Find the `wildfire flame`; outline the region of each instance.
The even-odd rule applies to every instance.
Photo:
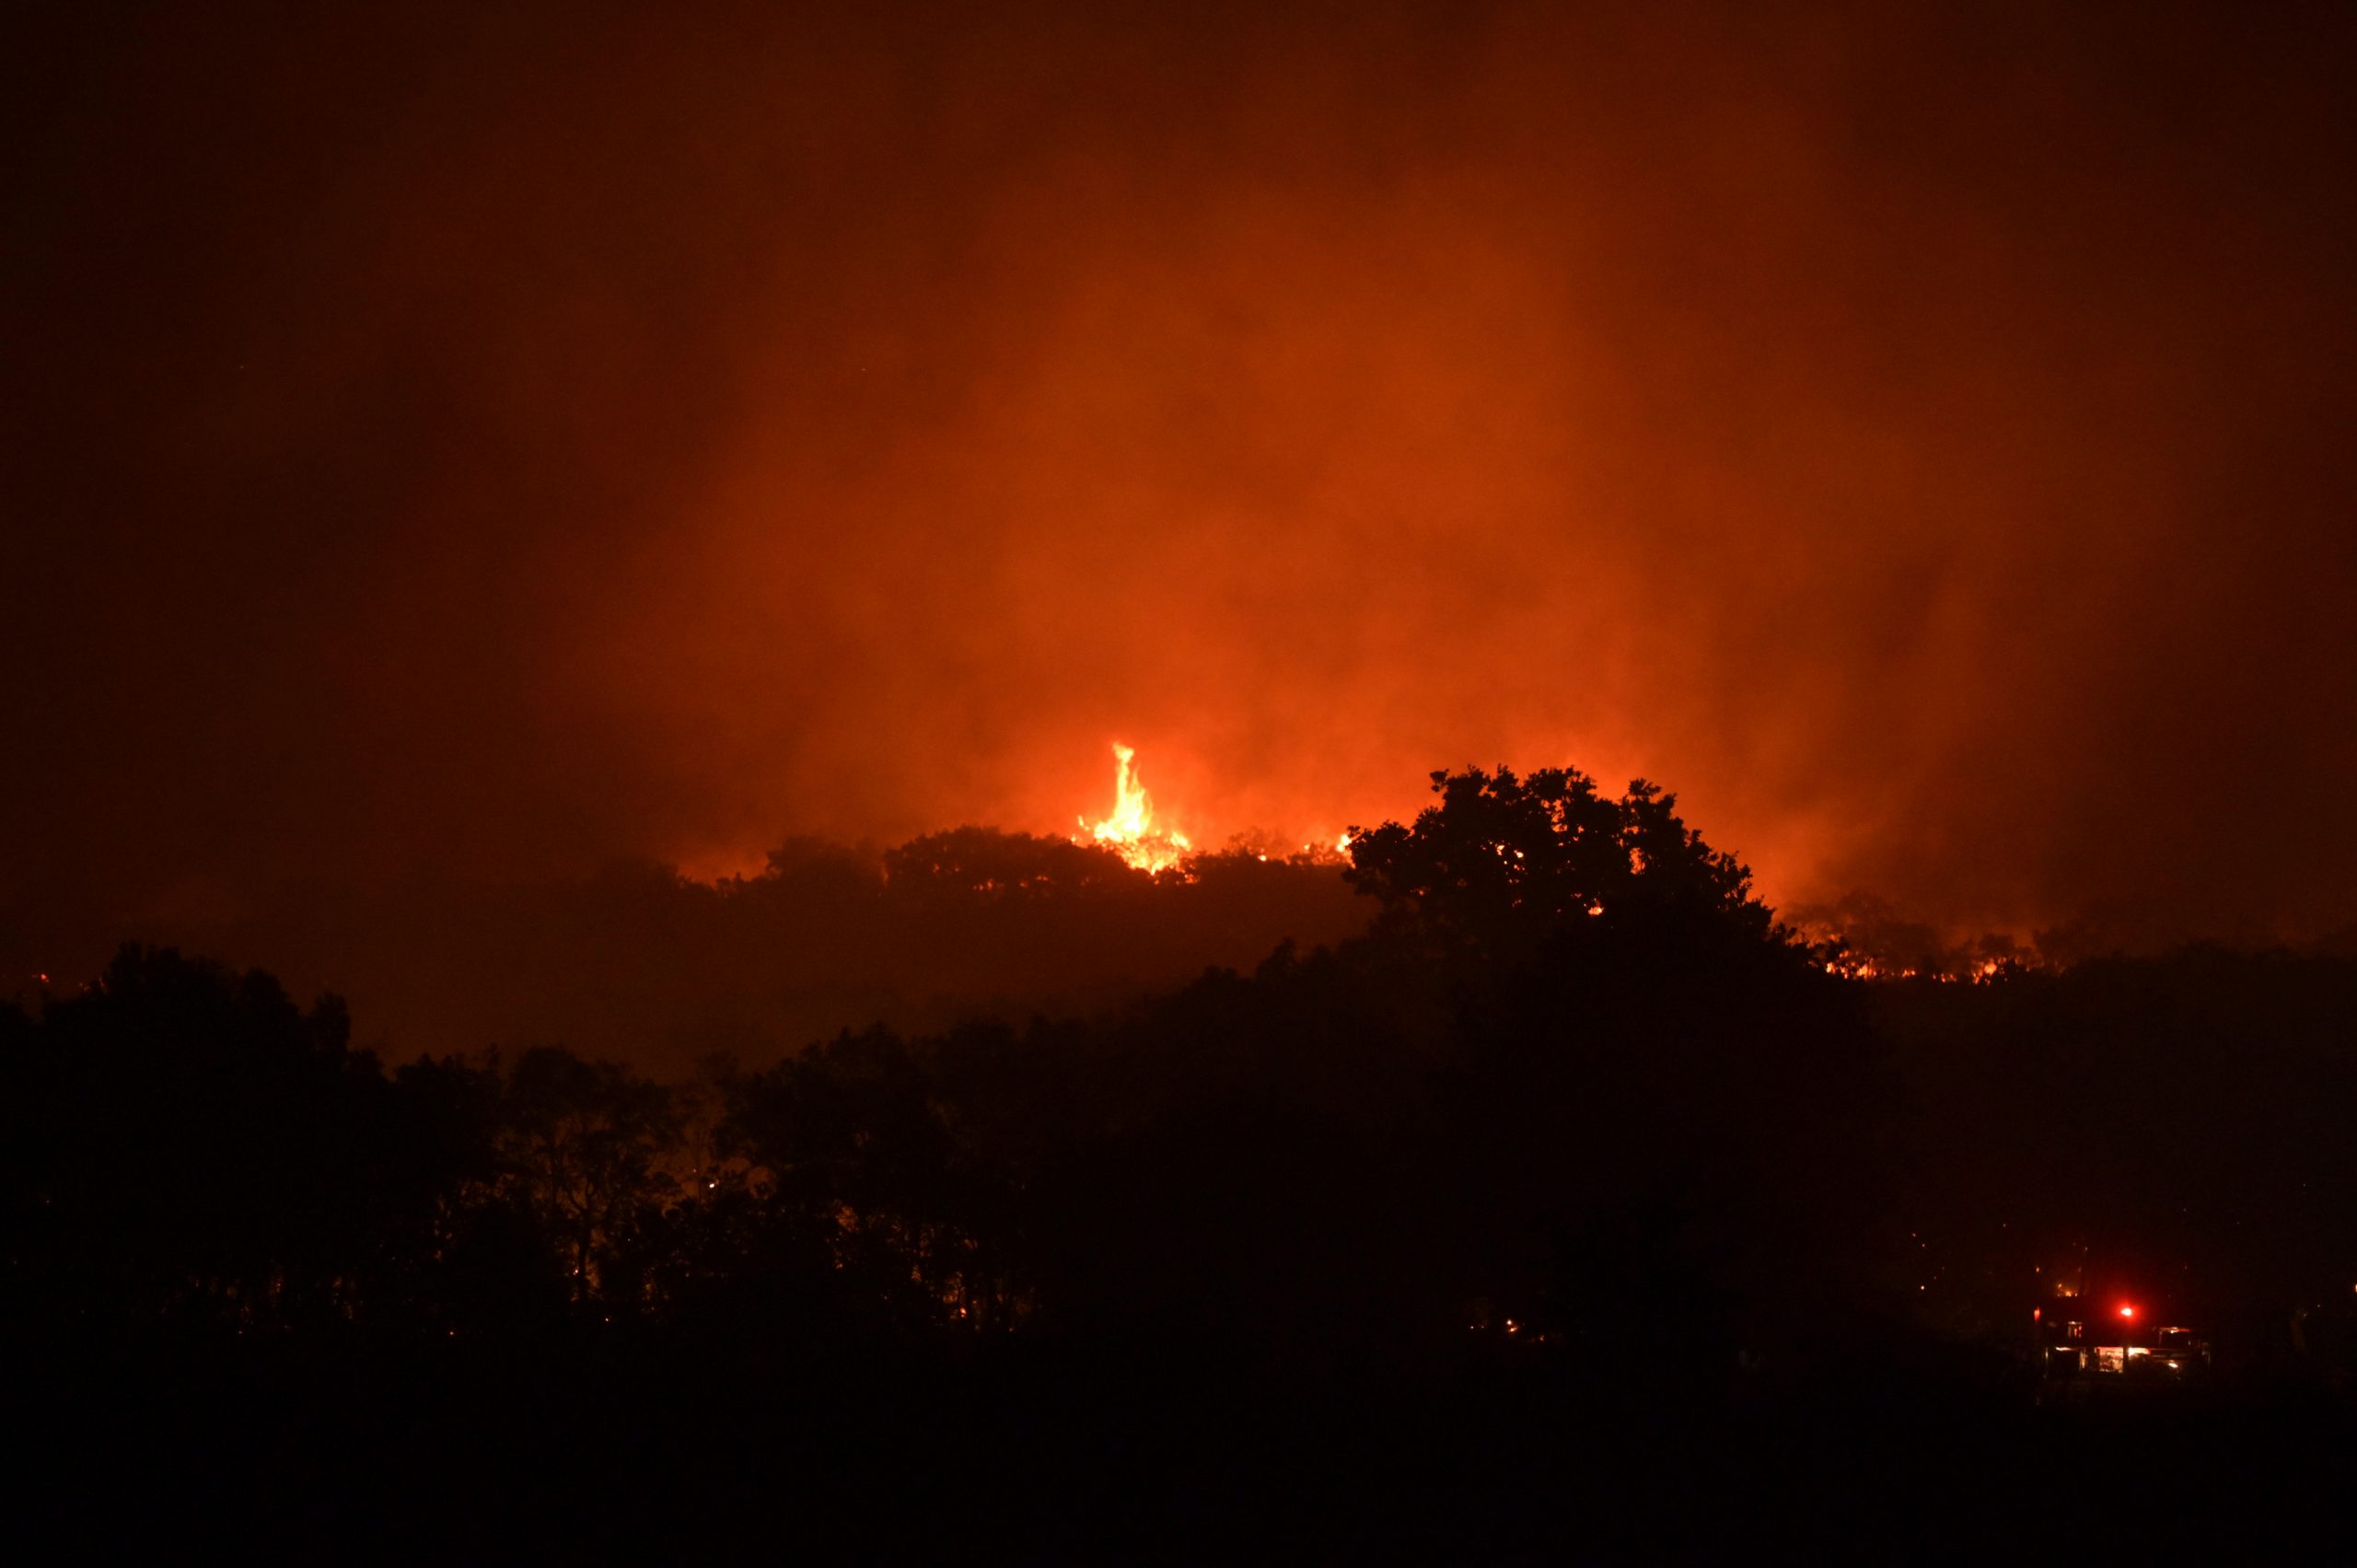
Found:
[[[1091,825],[1083,818],[1080,822],[1087,836],[1074,842],[1093,842],[1116,851],[1132,867],[1157,873],[1176,867],[1193,851],[1185,835],[1156,824],[1150,796],[1140,782],[1134,767],[1135,749],[1117,742],[1112,747],[1117,762],[1115,807],[1109,817]]]

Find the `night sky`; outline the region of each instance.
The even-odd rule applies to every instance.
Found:
[[[796,833],[886,842],[964,822],[1058,833],[1110,805],[1112,741],[1132,743],[1159,807],[1200,844],[1250,829],[1295,839],[1414,811],[1434,767],[1561,764],[1661,781],[1782,907],[1866,892],[1933,923],[2025,932],[2092,915],[2160,935],[2316,935],[2357,921],[2357,209],[2356,17],[2344,6],[58,6],[19,8],[0,45],[0,958],[28,968],[80,942],[243,923],[266,963],[273,918],[412,882],[519,884],[635,858],[735,873]]]

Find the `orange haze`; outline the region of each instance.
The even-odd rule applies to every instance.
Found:
[[[1829,6],[491,6],[53,8],[6,57],[14,170],[5,238],[6,828],[0,830],[0,947],[37,958],[58,935],[263,923],[295,888],[569,876],[620,858],[748,867],[793,833],[885,842],[968,821],[1062,835],[1108,809],[1110,742],[1133,744],[1164,823],[1210,846],[1251,830],[1291,842],[1414,810],[1434,766],[1563,763],[1660,781],[1784,903],[1868,890],[1935,922],[2024,929],[2107,909],[2168,934],[2323,930],[2357,917],[2357,537],[2355,153],[2349,17],[2328,7]]]

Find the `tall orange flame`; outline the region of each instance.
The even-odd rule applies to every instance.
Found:
[[[1093,824],[1081,820],[1088,837],[1075,842],[1092,842],[1115,851],[1133,867],[1157,873],[1178,866],[1191,852],[1190,842],[1181,832],[1157,826],[1150,796],[1134,770],[1135,749],[1117,741],[1112,748],[1117,762],[1115,807],[1109,817]]]

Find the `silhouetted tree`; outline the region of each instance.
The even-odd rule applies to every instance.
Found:
[[[920,836],[888,852],[884,861],[890,895],[915,902],[967,902],[977,895],[997,899],[1087,896],[1116,891],[1140,892],[1151,887],[1151,879],[1108,849],[1059,839],[971,827]]]
[[[37,1026],[17,1016],[5,1028],[10,1113],[6,1254],[17,1283],[14,1304],[80,1318],[178,1318],[254,1329],[353,1318],[415,1260],[406,1249],[424,1243],[435,1197],[448,1177],[372,1054],[352,1051],[344,1008],[331,996],[301,1012],[271,978],[129,945],[85,995],[49,1004]]]
[[[617,1278],[616,1263],[633,1253],[633,1236],[679,1194],[679,1181],[664,1162],[681,1144],[682,1131],[670,1091],[614,1063],[586,1061],[559,1047],[536,1047],[522,1052],[506,1076],[499,1111],[496,1145],[514,1192],[554,1240],[576,1300],[599,1297],[619,1305],[640,1305],[644,1281]]]
[[[1527,778],[1477,771],[1433,775],[1440,801],[1407,827],[1391,823],[1353,836],[1352,881],[1384,906],[1368,945],[1446,987],[1448,1022],[1434,1051],[1419,1125],[1434,1182],[1459,1225],[1453,1244],[1469,1294],[1533,1319],[1542,1299],[1578,1301],[1570,1257],[1626,1261],[1634,1244],[1630,1214],[1663,1216],[1664,1270],[1685,1276],[1708,1265],[1712,1299],[1745,1301],[1753,1334],[1789,1333],[1811,1307],[1848,1283],[1873,1234],[1870,1194],[1856,1174],[1877,1143],[1883,1098],[1875,1042],[1853,999],[1752,894],[1747,869],[1681,821],[1672,796],[1640,780],[1616,801],[1574,770],[1541,770]]]
[[[888,1312],[909,1322],[954,1321],[976,1328],[1006,1328],[1026,1307],[1012,1253],[1013,1221],[1005,1176],[958,1133],[936,1077],[936,1056],[881,1029],[837,1037],[764,1074],[746,1078],[732,1086],[730,1125],[772,1203],[787,1214],[830,1224],[836,1265]]]
[[[1477,769],[1431,775],[1439,801],[1410,823],[1353,830],[1348,880],[1381,905],[1383,921],[1394,937],[1416,936],[1451,951],[1500,958],[1517,957],[1548,934],[1582,920],[1626,918],[1644,910],[1675,910],[1721,918],[1762,937],[1773,924],[1771,912],[1751,896],[1749,872],[1731,855],[1713,849],[1675,813],[1676,797],[1640,779],[1618,800],[1602,796],[1591,778],[1574,769],[1540,769],[1525,779],[1504,768],[1493,774]]]

